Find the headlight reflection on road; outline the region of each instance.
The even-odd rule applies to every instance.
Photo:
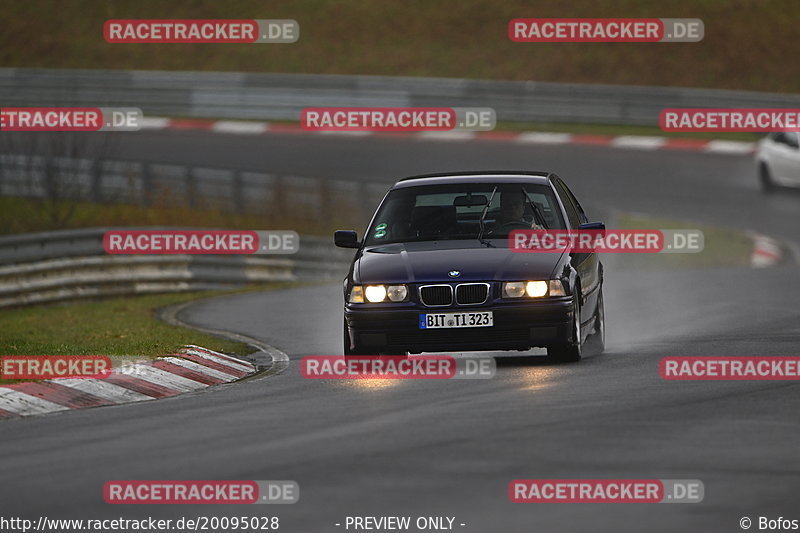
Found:
[[[407,381],[406,379],[377,377],[361,377],[357,379],[342,379],[341,384],[348,387],[357,389],[375,391],[397,387],[402,382]],[[392,356],[387,358],[398,360],[402,360],[406,362],[416,359],[415,356]],[[413,374],[411,377],[415,377]],[[419,375],[417,377],[423,377]]]
[[[373,379],[353,379],[341,380],[340,384],[347,387],[365,390],[373,390],[373,391],[391,388],[397,386],[401,380],[397,379],[391,379],[375,378]]]
[[[537,391],[547,389],[553,385],[553,379],[556,373],[556,369],[544,367],[527,367],[525,368],[515,368],[514,372],[517,376],[517,380],[520,384],[520,389],[528,391]]]

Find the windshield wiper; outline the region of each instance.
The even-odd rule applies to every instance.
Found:
[[[541,227],[546,229],[547,225],[545,221],[544,216],[539,207],[530,197],[526,189],[523,186],[521,189],[526,199],[532,208],[534,216],[535,222],[541,226]]]
[[[479,220],[479,224],[480,230],[479,229],[478,239],[480,243],[485,245],[488,247],[495,247],[492,243],[485,239],[483,239],[483,235],[485,231],[485,217],[488,211],[490,205],[492,201],[497,190],[497,186],[495,186],[490,197],[485,206],[482,212]]]

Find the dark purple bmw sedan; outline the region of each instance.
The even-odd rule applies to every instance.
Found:
[[[509,248],[509,233],[520,229],[605,229],[602,223],[590,222],[577,199],[558,176],[552,173],[499,171],[441,174],[410,177],[395,183],[382,201],[361,241],[355,231],[336,231],[335,245],[357,250],[344,285],[344,355],[393,355],[422,352],[524,350],[544,346],[551,358],[560,361],[578,361],[585,350],[602,351],[604,345],[603,268],[596,253],[573,253],[569,249],[546,253],[519,253]]]

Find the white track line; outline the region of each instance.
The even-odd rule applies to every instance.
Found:
[[[348,130],[344,131],[315,131],[314,133],[321,135],[338,135],[358,137],[371,135],[375,132],[369,131],[353,131]]]
[[[234,370],[250,373],[254,372],[253,366],[243,363],[239,363],[210,354],[196,350],[190,349],[186,349],[184,353],[198,356],[212,362],[218,363]]]
[[[237,379],[236,377],[189,360],[175,357],[164,357],[163,360],[196,372],[201,373],[220,380],[227,382]]]
[[[155,117],[145,117],[147,116],[141,118],[140,125],[141,129],[163,129],[168,128],[171,122],[169,118]]]
[[[718,140],[712,140],[704,147],[704,151],[717,153],[738,154],[747,154],[753,152],[756,147],[755,143],[749,142]]]
[[[265,122],[232,121],[216,121],[212,127],[212,131],[221,133],[242,134],[262,134],[269,130],[269,124]]]
[[[417,138],[425,140],[442,141],[467,141],[476,138],[476,133],[471,131],[425,131],[417,133]]]
[[[525,132],[519,134],[514,140],[514,142],[521,143],[544,144],[562,144],[569,143],[572,139],[572,135],[568,133],[531,132]]]
[[[611,146],[619,148],[624,148],[646,150],[654,150],[659,149],[666,145],[667,139],[663,137],[637,136],[619,136],[612,139]]]
[[[196,390],[207,387],[206,384],[165,371],[161,369],[147,365],[136,364],[120,368],[117,372],[119,374],[136,378],[173,389],[177,391],[186,392]]]
[[[230,356],[193,345],[188,345],[183,348],[184,353],[196,355],[242,370],[248,372],[252,372],[255,370],[254,366],[247,362]]]
[[[12,389],[0,387],[0,409],[1,409],[24,416],[35,414],[42,414],[70,409],[70,408],[38,397],[29,395]]]
[[[154,399],[151,397],[140,393],[99,379],[58,379],[51,382],[75,389],[115,403],[124,403],[148,400]]]

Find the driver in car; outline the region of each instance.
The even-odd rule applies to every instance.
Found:
[[[500,211],[495,225],[496,231],[505,232],[517,229],[545,229],[538,224],[533,224],[525,218],[525,206],[526,200],[524,192],[510,191],[503,191],[500,197]]]

